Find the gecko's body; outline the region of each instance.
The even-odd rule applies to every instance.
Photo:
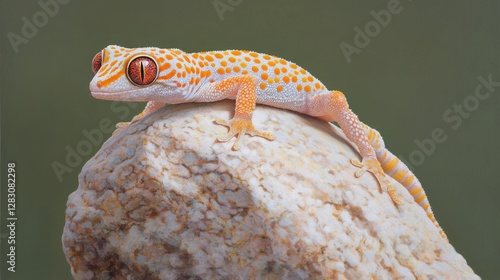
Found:
[[[403,184],[413,196],[415,200],[425,211],[446,240],[446,236],[435,219],[422,186],[406,165],[386,149],[383,140],[378,132],[359,121],[358,117],[350,110],[343,94],[338,91],[330,91],[317,79],[304,69],[289,61],[273,56],[249,51],[233,50],[195,53],[186,53],[177,49],[141,48],[129,49],[117,46],[109,46],[93,58],[93,69],[96,74],[90,84],[90,89],[94,97],[102,99],[128,101],[148,101],[146,108],[135,120],[151,113],[168,103],[173,104],[191,102],[211,102],[224,99],[235,99],[236,103],[234,119],[228,120],[216,119],[216,123],[229,126],[229,133],[217,139],[221,141],[227,141],[237,134],[238,136],[233,148],[238,149],[241,137],[245,134],[257,135],[273,141],[274,137],[272,133],[259,131],[252,125],[252,116],[256,103],[287,109],[310,115],[324,120],[337,122],[350,141],[354,142],[358,148],[362,157],[362,162],[352,160],[353,164],[361,168],[354,174],[359,178],[366,170],[375,176],[383,190],[388,192],[393,201],[397,204],[404,203],[387,178],[388,175]]]

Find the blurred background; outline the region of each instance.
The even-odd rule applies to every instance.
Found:
[[[87,87],[92,77],[91,62],[94,55],[109,43],[130,47],[152,46],[181,49],[187,52],[228,49],[246,49],[273,54],[295,62],[308,70],[331,89],[343,90],[352,109],[364,122],[380,131],[388,148],[411,165],[426,191],[436,216],[455,248],[482,279],[497,279],[500,274],[500,209],[499,198],[500,147],[500,2],[490,0],[441,2],[400,0],[366,1],[250,1],[246,0],[174,1],[95,1],[42,0],[38,1],[2,1],[0,10],[1,26],[0,48],[1,52],[0,86],[1,94],[1,271],[2,279],[71,279],[70,269],[64,257],[61,242],[67,197],[78,187],[77,177],[84,163],[97,152],[111,132],[101,129],[101,122],[127,121],[142,110],[144,104],[111,102],[93,99]],[[7,272],[6,175],[8,162],[16,163],[17,188],[16,273]],[[87,136],[91,131],[103,135],[92,143]],[[435,133],[442,134],[435,140],[431,140]]]

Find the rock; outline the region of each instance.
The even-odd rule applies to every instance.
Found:
[[[86,163],[79,177],[79,187],[68,199],[64,232],[62,239],[65,254],[75,279],[390,279],[479,279],[453,247],[442,239],[435,227],[404,187],[392,180],[406,204],[396,207],[387,194],[381,192],[374,178],[369,173],[355,179],[355,169],[348,160],[360,156],[338,128],[326,122],[292,112],[258,105],[253,120],[257,128],[275,133],[276,140],[270,141],[257,137],[244,136],[241,151],[231,151],[235,138],[226,143],[216,142],[216,136],[227,132],[227,128],[212,123],[216,116],[230,119],[234,110],[233,100],[214,103],[173,105],[165,108],[121,130],[107,141],[96,155]]]

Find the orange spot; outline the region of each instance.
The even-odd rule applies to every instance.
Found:
[[[251,59],[252,58],[248,57],[243,58],[248,62],[252,61],[251,60]]]
[[[195,82],[197,84],[199,84],[200,80],[200,78],[197,78]]]
[[[275,77],[274,80],[276,83],[279,83],[279,77]]]
[[[248,65],[244,62],[240,63],[240,65],[242,68],[246,68],[247,66]]]
[[[206,59],[211,62],[212,61],[214,60],[212,56],[208,55],[207,54]]]
[[[215,68],[216,64],[214,63],[209,64],[211,65],[211,67]]]
[[[322,86],[318,83],[315,83],[315,88],[318,89]]]
[[[187,55],[183,55],[184,59],[188,62],[192,62],[191,61]]]
[[[305,89],[306,92],[310,92],[311,90],[311,89],[310,85],[306,85],[304,89]]]
[[[279,85],[277,88],[277,91],[280,92],[283,90],[283,86]]]
[[[160,72],[169,68],[170,68],[171,64],[170,66],[170,63],[163,63],[165,64],[161,65],[159,70]]]
[[[219,59],[223,58],[223,55],[220,53],[215,53],[215,57]]]
[[[250,55],[254,57],[258,57],[258,54],[254,52],[250,52]]]
[[[426,195],[425,194],[421,194],[421,196],[415,199],[415,202],[419,203],[423,201],[426,197]]]
[[[290,63],[290,67],[294,69],[298,68],[297,67],[297,65],[292,63],[291,65]]]
[[[267,80],[268,78],[268,74],[267,73],[263,73],[261,76],[261,77],[263,80]]]
[[[273,67],[274,66],[276,65],[276,62],[274,61],[269,61],[268,64]]]
[[[278,75],[280,74],[280,69],[279,68],[275,68],[274,71],[275,74]]]
[[[182,75],[183,78],[186,77],[186,72],[184,71],[183,70]]]
[[[205,66],[203,65],[205,64],[201,61],[199,61],[198,65],[201,67]]]
[[[176,70],[174,69],[166,75],[159,78],[160,79],[168,79],[172,78],[176,73]]]
[[[240,67],[236,66],[232,69],[236,72],[239,72],[240,71]]]
[[[382,167],[384,171],[389,171],[393,170],[399,161],[398,158],[394,157],[395,158],[390,159],[382,165]]]
[[[218,74],[223,75],[225,73],[223,68],[219,68],[217,71]]]
[[[312,76],[308,76],[307,78],[309,82],[312,82],[313,81],[313,77]]]
[[[399,182],[407,175],[407,171],[403,170],[399,170],[395,172],[391,177],[392,177]]]
[[[247,70],[243,70],[242,73],[243,75],[248,74],[248,71]]]
[[[302,79],[302,82],[307,82],[307,78],[306,77],[302,77],[301,81]]]
[[[287,69],[284,67],[282,67],[281,70],[284,74],[285,73],[287,72]]]
[[[288,84],[290,82],[290,78],[288,76],[284,76],[286,77],[283,77],[283,81]]]
[[[195,73],[198,74],[200,74],[200,70],[201,72],[200,68],[196,68],[196,69]]]
[[[206,72],[206,77],[207,77],[211,76],[211,72],[212,71],[208,70]]]
[[[258,67],[256,66],[252,66],[252,71],[254,72],[258,72]]]
[[[302,90],[302,85],[300,84],[298,85],[297,86],[297,90],[300,91]]]
[[[263,91],[266,87],[266,84],[265,83],[261,83],[260,86],[260,87]]]
[[[225,61],[221,61],[220,65],[221,63],[221,66],[225,66],[223,67],[227,66],[227,62]]]
[[[253,60],[255,61],[254,62],[259,64],[260,63],[262,62],[257,58]]]
[[[298,70],[301,72],[299,73],[306,74],[306,71],[303,69]]]
[[[160,48],[159,53],[164,54],[165,52],[165,50],[164,49],[161,49]]]
[[[181,87],[181,85],[178,81],[174,81],[174,83],[175,83],[177,87]]]
[[[234,57],[229,57],[228,60],[233,63],[237,61],[236,60]]]
[[[199,54],[198,53],[194,53],[193,55],[192,53],[192,57],[197,58],[198,58]]]
[[[231,52],[233,55],[241,55],[241,52],[236,50],[235,50]]]
[[[182,74],[179,72],[175,75],[179,78],[180,78]]]
[[[409,191],[412,196],[419,194],[422,190],[422,189],[421,187],[418,187],[414,188]]]
[[[105,87],[113,82],[119,78],[122,74],[123,73],[119,72],[107,79],[102,82],[98,83],[98,87],[101,88],[101,87]]]
[[[231,71],[230,67],[227,67],[225,70],[226,73],[230,73]]]
[[[189,82],[189,84],[193,84],[194,82],[194,78],[193,76]]]
[[[270,78],[266,81],[270,84],[273,84],[274,82],[275,81],[271,78]]]
[[[268,55],[263,55],[263,57],[265,60],[269,60],[271,57]]]
[[[297,76],[293,76],[292,78],[292,82],[297,82],[298,79]]]
[[[182,64],[178,62],[177,64],[176,62],[176,67],[179,68],[183,67],[182,66]]]
[[[264,71],[268,70],[268,66],[265,64],[264,63],[261,67]]]
[[[168,60],[172,60],[173,58],[173,56],[169,54],[167,54],[166,57]]]

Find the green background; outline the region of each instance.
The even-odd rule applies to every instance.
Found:
[[[348,63],[339,46],[343,42],[354,45],[355,27],[363,28],[374,19],[370,12],[385,9],[390,1],[230,1],[235,7],[222,13],[222,21],[212,1],[72,1],[59,7],[59,11],[26,42],[19,45],[17,54],[8,37],[9,32],[22,36],[23,16],[33,23],[33,15],[42,10],[37,1],[1,1],[1,30],[1,183],[2,237],[6,235],[6,177],[7,161],[17,163],[17,273],[7,273],[5,259],[5,238],[1,239],[1,279],[71,279],[70,270],[63,253],[61,243],[66,197],[78,187],[77,176],[83,165],[99,148],[104,140],[98,141],[73,169],[58,179],[51,165],[55,162],[66,164],[67,148],[75,149],[87,139],[81,131],[99,129],[100,120],[108,118],[114,123],[132,118],[143,106],[117,104],[92,98],[87,87],[93,75],[90,67],[92,56],[110,43],[130,47],[152,46],[181,49],[188,52],[227,49],[247,49],[273,54],[295,62],[310,71],[331,89],[343,90],[351,107],[361,120],[380,131],[389,149],[396,155],[408,159],[411,152],[418,148],[414,141],[429,138],[434,129],[442,127],[447,137],[446,142],[436,144],[435,150],[415,170],[429,197],[435,214],[457,251],[462,254],[474,271],[485,279],[496,279],[500,273],[500,207],[499,198],[500,150],[500,87],[485,100],[454,130],[442,117],[445,112],[473,96],[479,76],[487,77],[491,73],[493,81],[500,81],[500,1],[417,1],[401,0],[402,12],[392,15],[390,23],[381,29],[360,52],[351,56],[352,62]]]

